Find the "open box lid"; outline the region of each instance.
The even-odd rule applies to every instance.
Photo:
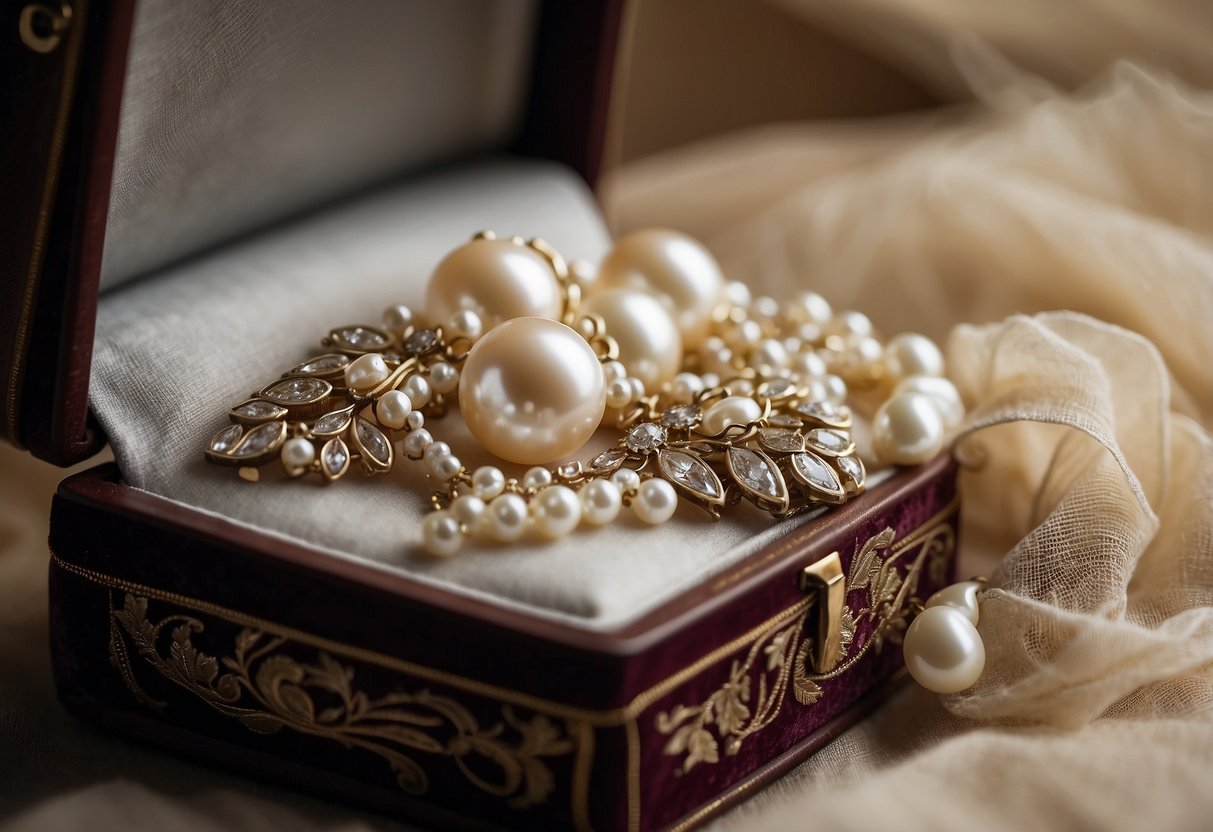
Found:
[[[68,0],[11,7],[3,14],[8,46],[0,54],[0,121],[6,125],[0,162],[0,347],[0,435],[45,460],[64,466],[96,454],[106,442],[88,408],[90,365],[124,89],[128,81],[133,30],[140,19],[133,0],[108,3]],[[599,168],[623,0],[572,3],[538,0],[533,31],[524,41],[531,53],[520,115],[502,136],[501,147],[520,154],[553,159],[567,165],[592,184]],[[415,160],[383,171],[385,178],[419,166]],[[492,3],[467,4],[467,14],[485,14]],[[421,160],[431,164],[451,159],[446,157]],[[364,183],[346,183],[345,191]],[[216,4],[215,19],[225,12]],[[445,82],[439,73],[431,83]]]

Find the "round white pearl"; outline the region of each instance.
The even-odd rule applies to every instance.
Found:
[[[546,258],[532,248],[506,240],[478,239],[456,248],[437,265],[427,285],[424,308],[429,321],[436,323],[449,320],[462,309],[470,309],[478,315],[486,332],[505,320],[522,317],[559,318],[563,303],[555,273]]]
[[[675,376],[670,385],[670,395],[675,402],[684,404],[692,402],[696,396],[704,390],[704,383],[701,377],[693,373],[680,373]]]
[[[475,531],[484,515],[486,508],[486,503],[479,497],[472,494],[463,494],[452,501],[450,508],[451,512],[468,531]]]
[[[357,358],[347,366],[344,376],[346,386],[360,392],[372,389],[389,376],[390,370],[382,356],[376,353],[368,353]]]
[[[764,334],[762,326],[757,320],[747,319],[738,324],[732,334],[734,345],[740,348],[756,347],[763,340]]]
[[[752,301],[752,294],[749,288],[744,282],[738,281],[730,281],[725,284],[723,296],[726,302],[738,307],[745,308],[749,307]]]
[[[931,397],[923,394],[909,393],[893,396],[880,407],[873,422],[873,432],[875,451],[882,460],[899,465],[915,465],[925,462],[938,454],[942,448],[945,434],[943,421]]]
[[[520,483],[524,489],[538,489],[543,488],[551,484],[553,480],[551,472],[546,468],[538,466],[529,469],[523,476]]]
[[[386,427],[399,430],[405,426],[412,409],[412,404],[407,395],[398,390],[390,390],[380,398],[375,407],[375,414],[380,424]]]
[[[880,361],[886,351],[878,339],[870,336],[864,336],[856,339],[848,346],[845,360],[854,367],[865,367]]]
[[[601,364],[604,381],[608,384],[613,381],[627,378],[627,368],[620,362],[615,360],[611,360]]]
[[[729,396],[712,405],[703,415],[701,423],[696,429],[699,433],[709,436],[714,436],[722,432],[730,425],[744,425],[759,419],[762,414],[762,407],[754,400],[746,396]]]
[[[752,314],[760,318],[770,320],[774,319],[779,315],[780,309],[780,303],[770,296],[759,296],[752,301],[751,308]]]
[[[595,294],[614,288],[627,288],[644,291],[656,296],[673,318],[680,332],[684,349],[691,349],[697,346],[707,334],[712,313],[723,297],[724,281],[719,265],[705,247],[692,238],[677,232],[658,229],[650,229],[631,234],[621,239],[603,261],[591,290]]]
[[[957,609],[964,613],[971,623],[975,626],[979,623],[980,609],[978,595],[984,585],[978,581],[966,581],[954,584],[937,591],[927,601],[924,607],[929,608],[940,606],[945,606]]]
[[[428,464],[438,457],[450,454],[451,450],[448,444],[442,441],[435,441],[424,449],[422,456],[423,460]]]
[[[600,424],[605,407],[605,387],[597,356],[587,342],[570,328],[558,322],[542,318],[528,317],[509,320],[493,328],[473,346],[464,363],[459,384],[460,409],[468,429],[486,450],[504,459],[521,464],[538,464],[567,457],[579,449]]]
[[[384,328],[395,336],[400,337],[413,323],[413,313],[409,307],[401,305],[386,308],[383,315]]]
[[[798,296],[792,306],[793,316],[798,320],[819,326],[823,326],[830,321],[833,313],[831,306],[825,298],[816,292],[805,292]]]
[[[606,405],[615,409],[622,409],[634,403],[634,390],[627,378],[613,379],[606,387],[605,400]]]
[[[437,479],[444,482],[454,477],[462,468],[461,460],[452,454],[447,453],[426,460],[428,472]]]
[[[483,324],[478,314],[470,309],[462,309],[451,316],[443,328],[443,334],[450,340],[465,338],[472,341],[477,340],[483,333]]]
[[[572,278],[583,290],[589,287],[593,283],[597,276],[597,267],[585,259],[578,258],[569,261],[567,265],[569,273]]]
[[[642,380],[647,386],[656,387],[672,378],[681,366],[683,354],[681,337],[674,321],[663,305],[650,294],[628,289],[615,289],[596,293],[587,299],[581,309],[583,314],[600,316],[606,324],[606,331],[618,345],[620,362],[626,367],[629,374]]]
[[[552,485],[541,491],[533,501],[536,527],[543,536],[551,538],[558,538],[566,535],[575,529],[582,517],[582,507],[581,500],[573,489],[563,485]]]
[[[763,339],[751,352],[749,358],[751,366],[757,367],[764,365],[777,369],[785,368],[788,364],[788,354],[784,346],[780,341],[773,339]]]
[[[789,366],[793,372],[805,379],[810,379],[826,375],[828,371],[825,361],[813,351],[809,350],[798,353],[790,359]]]
[[[584,520],[591,525],[600,526],[612,522],[619,515],[622,504],[622,497],[619,486],[607,479],[595,478],[587,482],[580,488],[579,495],[582,506],[582,515]]]
[[[419,374],[415,374],[408,377],[404,384],[403,391],[409,398],[413,407],[418,409],[422,408],[429,402],[432,392],[431,385],[425,377]]]
[[[502,542],[511,542],[521,537],[525,530],[528,514],[527,502],[518,494],[506,493],[496,497],[488,504],[488,531],[493,538]]]
[[[855,336],[860,337],[868,336],[873,334],[874,328],[869,318],[862,313],[855,311],[845,311],[837,314],[823,325],[823,331],[826,336],[835,335],[845,337]]]
[[[425,421],[424,414],[420,411],[414,410],[406,416],[405,425],[411,431],[415,431],[424,427]]]
[[[631,505],[634,512],[641,521],[651,525],[658,525],[669,519],[674,513],[677,507],[677,495],[672,485],[664,479],[652,478],[642,482]]]
[[[893,377],[904,378],[911,376],[941,376],[944,371],[944,360],[939,348],[930,338],[916,333],[902,333],[890,339],[885,347],[885,357],[886,365]]]
[[[848,392],[846,382],[839,376],[832,374],[826,375],[811,379],[807,385],[808,395],[811,400],[826,402],[831,404],[840,405],[844,403]]]
[[[613,473],[610,478],[610,481],[619,488],[622,494],[626,495],[634,493],[639,488],[641,481],[639,474],[634,470],[625,468],[621,468]]]
[[[421,528],[423,545],[430,554],[439,557],[449,557],[458,551],[462,543],[464,535],[459,520],[448,511],[437,511],[429,513],[424,519]]]
[[[491,500],[501,494],[507,482],[504,473],[495,466],[481,466],[476,469],[472,475],[473,493],[481,499],[486,501]]]
[[[315,457],[315,447],[310,441],[301,437],[295,437],[288,440],[283,446],[281,452],[281,459],[284,469],[290,473],[303,471],[311,465]]]
[[[627,380],[631,389],[633,401],[638,401],[644,398],[646,391],[645,384],[641,379],[629,376]]]
[[[926,689],[943,694],[959,692],[970,687],[979,679],[985,665],[985,649],[979,633],[963,611],[949,606],[937,606],[922,610],[905,633],[903,645],[906,667],[912,677]]]
[[[429,369],[429,377],[430,383],[434,390],[443,394],[452,392],[458,386],[459,372],[454,366],[446,362],[437,362]]]
[[[414,460],[421,459],[427,447],[433,442],[433,438],[428,430],[421,428],[412,431],[407,435],[403,441],[402,446],[407,457]]]
[[[894,390],[894,395],[909,393],[918,393],[930,396],[936,405],[947,429],[954,430],[964,421],[965,409],[956,387],[947,378],[914,375],[902,380]]]

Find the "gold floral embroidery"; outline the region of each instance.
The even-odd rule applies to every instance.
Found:
[[[670,737],[663,750],[666,756],[683,756],[681,772],[689,772],[695,765],[719,763],[721,742],[726,754],[736,754],[746,738],[768,726],[778,715],[789,685],[798,704],[812,706],[823,694],[822,683],[843,674],[870,651],[880,652],[886,644],[899,644],[911,616],[923,603],[917,596],[918,577],[927,561],[930,575],[945,575],[954,545],[954,533],[947,521],[913,533],[894,547],[895,531],[888,527],[856,550],[847,579],[847,591],[866,590],[867,605],[856,611],[843,607],[841,644],[843,661],[826,674],[809,673],[812,638],[803,635],[808,607],[789,625],[784,618],[757,636],[744,660],[734,660],[727,681],[698,706],[679,705],[656,714],[657,731]],[[871,635],[852,655],[851,651],[859,625],[869,621],[875,624]],[[903,577],[898,568],[906,553],[915,554]],[[757,684],[757,694],[751,702],[751,691]]]
[[[455,700],[423,690],[410,693],[396,692],[374,699],[354,687],[354,671],[320,650],[314,663],[302,662],[280,650],[290,644],[287,639],[245,627],[236,637],[233,654],[219,660],[195,649],[191,637],[205,629],[200,619],[185,615],[170,615],[153,624],[147,617],[148,599],[126,593],[120,610],[111,606],[110,656],[137,700],[161,710],[165,705],[139,687],[129,660],[123,631],[139,656],[165,678],[199,697],[214,709],[233,718],[252,731],[268,734],[287,728],[299,733],[331,739],[348,748],[360,748],[378,755],[390,765],[402,790],[417,796],[428,791],[429,777],[408,751],[450,757],[466,779],[484,792],[506,799],[509,806],[521,809],[544,802],[555,788],[555,778],[545,759],[573,753],[575,725],[562,727],[541,713],[525,719],[508,706],[502,706],[502,721],[484,729],[470,711]],[[169,629],[168,651],[162,654],[163,631]]]

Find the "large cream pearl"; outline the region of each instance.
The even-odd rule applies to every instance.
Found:
[[[978,632],[964,611],[950,606],[936,606],[925,609],[914,620],[905,634],[903,645],[906,667],[913,678],[924,688],[942,694],[959,692],[972,686],[980,677],[985,665],[984,645]]]
[[[476,239],[455,249],[440,262],[430,277],[425,296],[425,314],[431,324],[438,325],[450,320],[463,309],[475,312],[486,331],[504,320],[520,317],[560,318],[563,298],[554,272],[548,261],[534,249],[505,240]]]
[[[964,613],[971,623],[976,626],[979,622],[979,605],[978,594],[983,587],[982,581],[964,581],[944,588],[936,592],[927,600],[925,607],[930,608],[940,606],[945,606],[957,609]]]
[[[601,316],[605,323],[607,332],[618,344],[620,361],[630,375],[640,379],[648,389],[655,390],[678,374],[681,366],[683,354],[680,334],[671,316],[655,297],[647,293],[625,289],[613,289],[591,296],[581,307],[581,313]]]
[[[707,336],[712,312],[723,298],[725,284],[720,267],[707,249],[691,237],[677,232],[659,229],[651,229],[630,234],[619,241],[602,263],[591,291],[595,294],[614,288],[627,288],[644,291],[655,295],[675,320],[680,332],[684,350],[694,349]]]
[[[942,447],[945,433],[943,421],[938,409],[930,396],[918,393],[907,393],[893,396],[880,407],[873,422],[873,434],[876,453],[884,461],[899,465],[916,465],[927,461],[939,453]]]
[[[605,384],[596,354],[584,339],[567,326],[544,318],[524,317],[500,323],[479,340],[466,357],[459,383],[460,408],[468,429],[487,451],[512,462],[535,465],[561,459],[577,451],[598,427],[605,408]]]
[[[953,383],[946,378],[921,375],[915,375],[905,378],[899,382],[894,390],[894,395],[905,393],[922,393],[932,397],[943,420],[946,430],[957,429],[964,420],[965,409],[959,393]]]
[[[701,423],[696,429],[699,433],[709,436],[714,436],[720,433],[730,425],[745,425],[762,417],[762,407],[753,399],[746,396],[729,396],[710,406],[703,415]]]
[[[944,369],[944,360],[939,348],[931,339],[916,333],[902,333],[890,339],[885,348],[885,360],[890,372],[896,377],[903,378],[914,376],[942,376]]]

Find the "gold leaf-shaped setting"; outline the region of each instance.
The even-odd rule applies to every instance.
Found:
[[[207,449],[207,457],[213,462],[229,465],[244,466],[256,465],[271,458],[278,450],[287,436],[287,424],[282,421],[273,421],[251,428],[234,440],[234,428],[242,428],[238,425],[232,425],[215,435]]]
[[[351,459],[351,454],[347,445],[341,437],[334,437],[326,442],[321,450],[319,461],[321,471],[325,479],[330,482],[339,479],[349,470]]]
[[[358,417],[348,432],[351,442],[361,455],[363,464],[368,473],[384,472],[392,467],[393,454],[391,442],[381,430],[366,419]]]
[[[329,340],[336,349],[350,353],[365,353],[382,351],[391,345],[392,339],[389,334],[377,328],[363,325],[350,325],[335,329],[330,332]]]
[[[726,463],[730,475],[748,497],[755,501],[760,507],[775,514],[780,514],[787,511],[789,504],[789,497],[785,481],[777,466],[764,452],[747,448],[729,447],[726,456]]]
[[[805,436],[806,445],[822,456],[839,457],[854,453],[855,445],[848,434],[832,429],[820,428],[809,431]]]
[[[805,400],[796,404],[791,408],[797,416],[804,417],[807,422],[825,427],[844,430],[850,428],[852,423],[852,411],[845,405],[834,405],[828,402]]]
[[[796,480],[810,489],[814,495],[831,502],[841,500],[845,495],[845,491],[836,473],[822,457],[807,450],[791,456],[791,471]]]
[[[658,465],[664,477],[683,493],[694,501],[701,504],[715,515],[719,516],[719,508],[725,503],[725,488],[716,473],[695,454],[679,449],[663,448],[658,453]]]
[[[778,453],[793,453],[803,450],[805,446],[805,439],[798,431],[782,428],[762,428],[759,433],[759,442],[764,449]]]
[[[314,377],[288,377],[269,386],[260,392],[260,397],[287,408],[303,407],[318,403],[332,393],[334,387],[326,380]]]
[[[759,385],[756,391],[758,396],[769,399],[774,405],[791,399],[804,393],[803,389],[790,379],[786,378],[774,378]]]
[[[323,438],[336,436],[342,433],[348,426],[352,418],[353,405],[340,410],[331,412],[319,417],[312,426],[311,431],[314,436]]]
[[[329,353],[311,358],[288,371],[287,375],[316,376],[326,378],[333,378],[341,375],[350,363],[349,356],[337,353]]]
[[[843,476],[844,486],[849,493],[854,493],[864,489],[866,481],[866,470],[861,460],[856,456],[845,456],[836,460],[836,464]]]
[[[267,421],[281,418],[287,414],[287,410],[279,405],[259,399],[251,399],[229,410],[229,415],[233,420],[247,424],[257,424]]]

